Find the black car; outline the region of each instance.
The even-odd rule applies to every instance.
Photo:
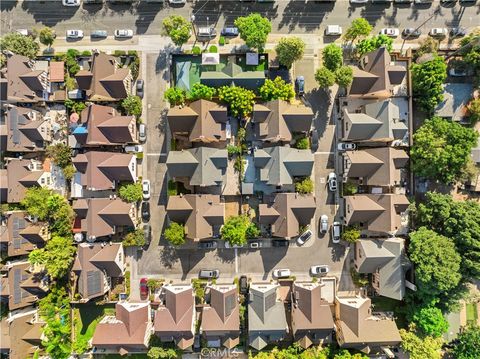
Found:
[[[239,29],[236,27],[225,27],[221,30],[221,34],[222,36],[235,37],[239,35]]]
[[[295,88],[298,95],[298,96],[302,96],[304,95],[304,91],[305,83],[304,76],[297,76],[296,80],[295,81]]]
[[[244,275],[242,275],[239,279],[239,289],[240,293],[244,295],[247,294],[248,290],[248,280],[246,276]]]
[[[144,80],[140,79],[138,79],[136,83],[136,95],[142,99],[143,99],[144,95]]]
[[[201,241],[200,243],[199,241],[198,247],[202,249],[212,249],[217,248],[218,245],[216,241]]]
[[[402,32],[402,36],[405,38],[416,38],[420,36],[421,35],[421,31],[420,29],[410,28],[405,28]]]
[[[150,224],[144,224],[143,226],[143,230],[145,242],[145,245],[149,245],[151,241],[151,228]]]
[[[91,38],[106,38],[108,35],[107,31],[105,30],[95,30],[91,32]]]
[[[315,151],[318,149],[319,139],[319,135],[317,130],[315,128],[311,133],[311,149]]]
[[[467,31],[465,30],[467,29],[459,27],[455,27],[451,29],[449,33],[450,35],[450,37],[462,37],[466,36]]]
[[[275,247],[288,247],[289,245],[289,241],[287,240],[275,239],[277,240],[272,240],[272,246]]]
[[[142,202],[141,209],[142,218],[144,221],[148,221],[150,218],[150,207],[149,202]]]

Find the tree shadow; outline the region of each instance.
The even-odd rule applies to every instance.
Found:
[[[150,25],[154,20],[158,12],[164,8],[164,3],[148,3],[145,1],[140,1],[136,7],[136,11],[138,16],[135,22],[136,32],[139,35],[145,34],[147,31]]]
[[[15,0],[4,0],[0,2],[0,11],[9,11],[16,7],[17,3],[17,1]]]
[[[21,5],[22,9],[26,12],[32,15],[36,23],[40,23],[45,26],[53,27],[59,23],[67,20],[71,18],[75,15],[77,11],[80,11],[80,7],[69,7],[61,6],[56,2],[47,2],[45,3],[29,1],[24,1]],[[51,16],[53,12],[56,16]]]
[[[288,27],[288,31],[293,31],[297,28],[303,29],[307,32],[311,32],[319,29],[320,25],[329,12],[333,10],[334,6],[334,2],[329,2],[324,4],[320,4],[313,2],[305,2],[289,1],[282,14],[282,18],[278,26],[278,28]]]
[[[391,8],[391,3],[376,3],[374,4],[369,2],[363,6],[360,12],[361,17],[364,17],[374,27],[380,19],[385,19],[387,24],[391,24],[392,20],[390,19],[394,19],[397,13],[396,7],[393,8],[393,15],[389,16],[385,15],[387,8]]]
[[[286,255],[287,253],[288,247],[281,247],[273,249],[271,248],[260,249],[260,255],[262,259],[264,273],[262,279],[267,280],[269,274]]]
[[[308,93],[305,94],[305,97],[310,104],[311,108],[314,113],[314,126],[317,130],[320,139],[322,137],[331,119],[329,118],[328,114],[328,110],[331,104],[331,99],[330,90],[321,89],[317,88]]]
[[[160,250],[160,262],[162,266],[168,269],[172,269],[172,268],[175,264],[179,262],[180,258],[175,247],[170,245],[169,245],[162,247]]]

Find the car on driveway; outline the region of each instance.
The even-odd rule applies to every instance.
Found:
[[[133,37],[133,30],[129,29],[116,29],[114,33],[115,38],[129,38]]]
[[[446,37],[448,34],[448,30],[445,28],[432,28],[429,33],[430,36],[438,38]]]
[[[389,37],[390,37],[394,38],[399,36],[400,32],[398,28],[383,28],[382,30],[381,28],[380,34],[385,35]]]
[[[338,151],[348,151],[355,150],[357,147],[355,143],[343,143],[341,142],[337,144],[337,147]]]
[[[402,32],[402,36],[405,38],[417,38],[421,35],[421,31],[420,29],[412,28],[405,28]]]
[[[333,192],[335,192],[337,189],[337,180],[336,175],[334,172],[330,172],[332,173],[329,173],[327,178],[328,186],[329,190]]]
[[[460,27],[455,27],[451,29],[449,34],[451,38],[452,37],[462,37],[466,36],[467,32],[468,31],[464,28]]]
[[[142,187],[143,199],[147,200],[149,199],[151,195],[150,190],[150,180],[146,179],[144,180],[142,180]]]
[[[198,247],[201,249],[213,249],[217,248],[218,244],[217,241],[212,240],[210,241],[201,241],[198,243]]]
[[[144,80],[142,79],[138,79],[136,83],[136,95],[142,99],[143,99],[144,95]]]
[[[349,3],[356,4],[366,4],[370,1],[368,0],[348,0],[351,2]]]
[[[168,0],[169,4],[174,5],[182,5],[186,4],[186,0]]]
[[[249,248],[254,249],[262,248],[263,246],[263,242],[261,241],[253,241],[249,242]]]
[[[142,122],[139,126],[138,134],[140,143],[141,142],[145,142],[146,140],[146,125],[143,123]]]
[[[313,276],[326,275],[328,272],[329,274],[329,266],[327,265],[315,265],[310,268],[310,272],[312,275]]]
[[[307,230],[298,237],[296,243],[301,246],[305,244],[307,241],[311,239],[312,235],[313,234],[311,230]]]
[[[323,214],[320,219],[320,232],[322,233],[326,233],[328,230],[328,216],[325,214]]]
[[[274,239],[273,241],[272,239],[272,246],[275,247],[288,247],[289,245],[289,241],[287,240],[278,239]]]
[[[145,245],[148,246],[150,244],[151,240],[151,228],[150,224],[144,224],[143,227],[144,237],[145,241]]]
[[[211,27],[199,27],[197,31],[197,37],[202,38],[212,38],[216,36],[216,32],[215,28]]]
[[[315,152],[317,151],[319,142],[319,135],[317,129],[313,129],[311,132],[311,150]]]
[[[144,221],[148,221],[150,218],[150,207],[149,202],[145,201],[143,201],[141,207],[141,212],[142,218]]]
[[[126,145],[124,149],[126,153],[142,153],[143,151],[143,146],[141,145]]]
[[[244,275],[242,275],[239,279],[239,289],[240,293],[244,295],[247,294],[248,290],[248,280],[246,276]]]
[[[331,228],[332,236],[332,242],[336,244],[337,244],[340,242],[341,234],[341,223],[339,222],[333,222],[333,224]]]
[[[80,6],[81,1],[79,0],[62,0],[62,2],[63,6],[74,7]]]
[[[224,27],[221,31],[221,35],[224,36],[231,37],[235,37],[239,35],[239,29],[236,27]]]
[[[108,35],[107,31],[103,30],[95,30],[91,32],[90,37],[93,38],[106,38]]]
[[[206,279],[215,279],[219,277],[220,273],[221,272],[217,269],[201,269],[199,273],[199,278]]]
[[[337,25],[327,25],[326,29],[325,30],[325,35],[328,36],[341,36],[343,31],[341,26]]]
[[[147,282],[148,282],[147,278],[141,278],[140,281],[140,296],[142,300],[143,300],[147,299],[148,295],[148,289]]]
[[[82,30],[67,30],[66,33],[66,37],[69,39],[82,39],[84,36],[84,34]]]
[[[304,94],[305,83],[304,76],[297,76],[295,80],[295,89],[298,96],[303,96]]]
[[[287,278],[291,276],[291,271],[288,269],[275,269],[272,274],[273,274],[273,277],[278,278]]]

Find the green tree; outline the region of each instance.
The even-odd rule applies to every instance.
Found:
[[[39,39],[40,43],[41,43],[49,48],[50,48],[54,41],[56,37],[56,35],[53,29],[49,27],[45,27],[40,30],[39,35]]]
[[[295,144],[295,148],[300,149],[309,149],[310,147],[310,143],[308,138],[307,137],[303,137],[297,140],[296,140]]]
[[[460,270],[461,257],[456,250],[455,245],[452,240],[422,226],[421,228],[410,234],[410,248],[409,246],[410,259],[415,265],[415,273],[418,290],[417,291],[418,296],[423,302],[430,303],[431,301],[446,295],[453,290],[459,285],[461,277]]]
[[[419,42],[419,46],[417,50],[414,53],[413,59],[416,61],[418,58],[425,54],[427,54],[436,53],[438,49],[438,41],[437,41],[431,37],[428,37],[423,40]]]
[[[302,58],[304,53],[305,48],[305,44],[303,40],[297,37],[282,37],[275,48],[277,54],[277,58],[280,64],[290,69],[294,62]]]
[[[164,98],[169,102],[171,106],[175,106],[182,105],[185,103],[186,96],[186,92],[182,89],[177,87],[171,87],[166,90],[164,94]]]
[[[63,169],[72,164],[71,157],[71,151],[70,147],[66,144],[62,143],[56,143],[58,144],[48,146],[46,150],[47,156],[51,158],[53,162]]]
[[[222,227],[221,231],[221,235],[222,239],[228,242],[233,245],[243,245],[247,243],[247,239],[258,236],[258,230],[255,225],[251,222],[250,218],[244,215],[234,216],[228,218],[225,223]]]
[[[71,236],[72,232],[72,227],[75,216],[73,210],[66,199],[64,197],[57,194],[53,194],[47,198],[48,213],[49,227],[51,232],[59,236]]]
[[[342,66],[335,72],[336,82],[339,86],[347,88],[352,82],[353,80],[353,70],[351,67],[347,66]]]
[[[325,67],[321,67],[316,71],[315,75],[315,79],[317,82],[320,88],[324,88],[325,89],[329,87],[334,85],[335,81],[335,74]]]
[[[474,32],[465,37],[461,41],[462,50],[461,52],[464,61],[478,70],[480,67],[480,35],[478,32]]]
[[[435,179],[445,183],[450,183],[462,178],[462,177],[470,159],[471,150],[477,143],[478,133],[471,128],[467,128],[455,122],[437,117],[431,119],[426,121],[415,133],[413,137],[414,143],[410,153],[413,171],[419,176]]]
[[[178,357],[178,354],[175,349],[169,348],[168,349],[160,347],[151,347],[148,352],[147,354],[148,358],[157,359],[174,359]]]
[[[480,98],[476,98],[478,99],[472,99],[468,105],[467,107],[468,111],[468,118],[472,126],[476,124],[480,119]]]
[[[360,231],[357,226],[349,226],[345,228],[342,233],[342,239],[349,243],[355,243],[360,237],[361,232]]]
[[[54,236],[48,240],[46,246],[41,249],[36,249],[30,252],[29,257],[30,264],[36,264],[43,265],[51,278],[56,279],[61,278],[67,274],[73,261],[76,248],[73,244],[72,238]]]
[[[368,36],[371,32],[373,28],[372,27],[366,19],[362,18],[358,18],[353,20],[351,25],[347,30],[344,36],[344,39],[348,41],[352,41],[352,42],[359,37],[366,36]]]
[[[442,338],[434,338],[429,336],[422,338],[419,337],[415,334],[414,327],[411,327],[410,330],[400,329],[400,335],[402,339],[401,346],[410,356],[410,359],[441,359],[441,349],[443,342]]]
[[[255,96],[254,92],[241,87],[233,86],[224,86],[218,89],[218,94],[219,100],[228,104],[231,112],[233,116],[242,118],[249,117],[253,110]]]
[[[210,100],[214,97],[216,93],[216,89],[200,83],[195,83],[191,88],[189,93],[187,97],[190,101],[193,101],[201,99]],[[184,103],[182,99],[181,101],[173,101],[173,103],[178,104]],[[171,101],[167,97],[167,100]],[[177,98],[180,97],[179,95]]]
[[[64,168],[63,169],[63,174],[65,179],[67,180],[71,180],[75,174],[76,172],[76,170],[72,163],[70,164]]]
[[[452,351],[456,359],[476,359],[480,358],[480,326],[468,326],[465,330],[461,331],[458,335]]]
[[[171,38],[172,42],[176,45],[180,47],[188,41],[191,35],[191,31],[192,27],[191,23],[183,17],[179,15],[171,15],[163,20],[162,24],[163,24],[164,33]]]
[[[0,40],[0,51],[2,52],[7,51],[33,59],[36,57],[39,50],[39,45],[33,38],[29,36],[25,36],[17,32],[13,32],[5,34]]]
[[[244,142],[244,141],[246,137],[246,132],[245,128],[241,127],[240,127],[237,132],[237,139],[240,143]]]
[[[295,91],[293,85],[285,82],[279,75],[274,80],[266,79],[264,84],[259,88],[259,93],[263,101],[269,101],[279,99],[283,100],[288,101],[295,97]]]
[[[447,75],[447,66],[444,59],[439,56],[434,56],[434,58],[428,61],[418,64],[413,64],[411,68],[413,88],[413,94],[422,109],[428,113],[432,113],[437,105],[443,100],[443,83],[445,82]]]
[[[335,354],[333,358],[334,359],[368,359],[368,357],[363,354],[359,353],[351,354],[348,350],[344,349],[340,351],[340,352]]]
[[[385,46],[388,52],[392,52],[393,39],[383,34],[380,34],[376,36],[361,40],[356,46],[356,50],[359,55],[362,56],[368,53],[376,50],[383,46]]]
[[[244,17],[239,17],[235,20],[234,25],[238,28],[240,33],[240,37],[244,40],[246,44],[249,48],[256,49],[260,52],[262,52],[266,43],[268,35],[271,31],[271,25],[270,21],[266,18],[257,13],[254,13]]]
[[[145,245],[145,241],[144,234],[142,229],[139,228],[135,230],[128,232],[124,237],[122,243],[124,247],[137,246],[141,246]]]
[[[343,64],[343,51],[341,47],[333,43],[331,43],[324,48],[322,52],[323,65],[328,69],[333,72],[339,69]]]
[[[313,193],[314,186],[313,182],[310,177],[306,177],[301,180],[295,183],[295,188],[296,192],[303,194],[306,194]]]
[[[122,109],[129,115],[134,116],[138,118],[142,113],[142,101],[140,97],[134,95],[130,95],[122,101],[121,104]]]
[[[228,144],[230,145],[227,145],[227,150],[228,156],[232,157],[232,156],[236,155],[240,155],[242,152],[242,148],[240,146],[232,145]]]
[[[118,190],[119,196],[122,200],[126,202],[131,203],[137,202],[142,200],[143,196],[142,186],[141,183],[130,183],[126,184],[122,184]]]
[[[49,214],[49,210],[48,205],[46,200],[53,192],[49,189],[41,187],[31,187],[26,190],[24,199],[21,201],[21,205],[25,208],[29,215],[36,217],[41,221],[46,220]]]
[[[456,247],[462,258],[461,272],[466,281],[480,278],[480,235],[480,203],[473,200],[459,201],[455,201],[452,196],[433,192],[428,192],[422,202],[418,204],[415,216],[415,223],[420,226],[425,226],[433,230],[438,233],[454,240]]]
[[[185,243],[185,232],[184,225],[175,222],[171,222],[168,228],[165,229],[164,234],[165,238],[172,244],[178,246],[176,245],[181,245]]]
[[[447,332],[449,325],[446,319],[445,319],[441,310],[433,305],[429,305],[420,308],[413,316],[413,320],[416,324],[418,328],[424,335],[431,336],[436,338],[441,336]]]

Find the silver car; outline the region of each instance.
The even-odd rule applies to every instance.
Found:
[[[320,221],[320,232],[322,233],[326,233],[328,229],[328,216],[324,214],[324,215],[321,216]]]
[[[276,278],[287,278],[291,276],[291,271],[288,269],[275,269],[273,272],[273,276]]]
[[[312,276],[325,275],[329,273],[329,266],[327,265],[315,265],[310,268],[310,271],[312,275]]]
[[[117,29],[116,31],[115,29],[114,36],[117,38],[129,38],[133,37],[133,30],[129,29]]]
[[[328,178],[327,176],[328,187],[330,191],[335,192],[337,189],[337,180],[336,175],[334,172],[330,172],[332,173],[329,173]]]
[[[140,143],[141,142],[145,142],[146,140],[146,125],[142,123],[139,126],[138,134]]]

